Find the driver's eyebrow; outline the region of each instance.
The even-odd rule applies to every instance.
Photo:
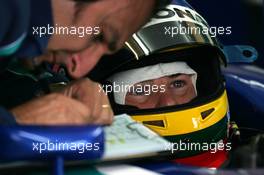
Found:
[[[142,85],[146,85],[153,84],[153,80],[145,80],[147,81],[143,81],[135,84],[133,85],[138,85],[138,84]]]

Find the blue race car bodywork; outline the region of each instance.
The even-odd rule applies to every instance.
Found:
[[[258,67],[253,65],[244,65],[246,64],[232,65],[232,64],[222,69],[222,70],[226,80],[226,86],[228,94],[231,117],[232,120],[236,121],[239,126],[242,127],[254,128],[263,130],[264,114],[264,69]]]

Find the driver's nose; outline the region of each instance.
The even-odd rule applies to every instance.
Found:
[[[165,93],[160,93],[160,94],[157,105],[155,106],[158,107],[162,107],[171,106],[175,105],[180,104],[173,95],[174,94],[167,92],[163,92]]]

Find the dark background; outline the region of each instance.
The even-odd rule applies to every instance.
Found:
[[[210,26],[221,26],[225,27],[230,26],[232,27],[231,32],[232,30],[232,35],[222,35],[217,37],[223,44],[228,45],[232,45],[236,44],[243,45],[250,45],[256,48],[259,54],[259,57],[255,64],[264,68],[264,34],[263,36],[264,28],[264,15],[263,0],[217,0],[219,1],[211,0],[187,0],[194,9],[206,19]]]

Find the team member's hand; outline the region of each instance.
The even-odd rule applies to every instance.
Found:
[[[35,99],[12,109],[11,111],[14,115],[16,120],[19,124],[42,125],[66,125],[81,124],[85,124],[90,122],[89,116],[91,115],[91,111],[82,103],[74,99],[72,99],[61,94],[55,93],[51,93],[53,94],[46,95]]]
[[[107,96],[104,92],[100,90],[99,84],[92,81],[88,79],[82,79],[74,82],[70,84],[63,90],[59,93],[54,93],[37,98],[20,106],[16,107],[11,110],[19,124],[48,125],[57,125],[88,124],[111,124],[113,117],[113,113],[108,100]]]
[[[77,80],[68,85],[62,92],[64,95],[70,97],[79,101],[85,105],[89,110],[90,114],[88,118],[88,119],[90,123],[101,124],[109,124],[112,122],[113,118],[113,112],[109,103],[108,97],[107,96],[104,91],[100,90],[100,86],[99,84],[92,81],[87,78]]]

